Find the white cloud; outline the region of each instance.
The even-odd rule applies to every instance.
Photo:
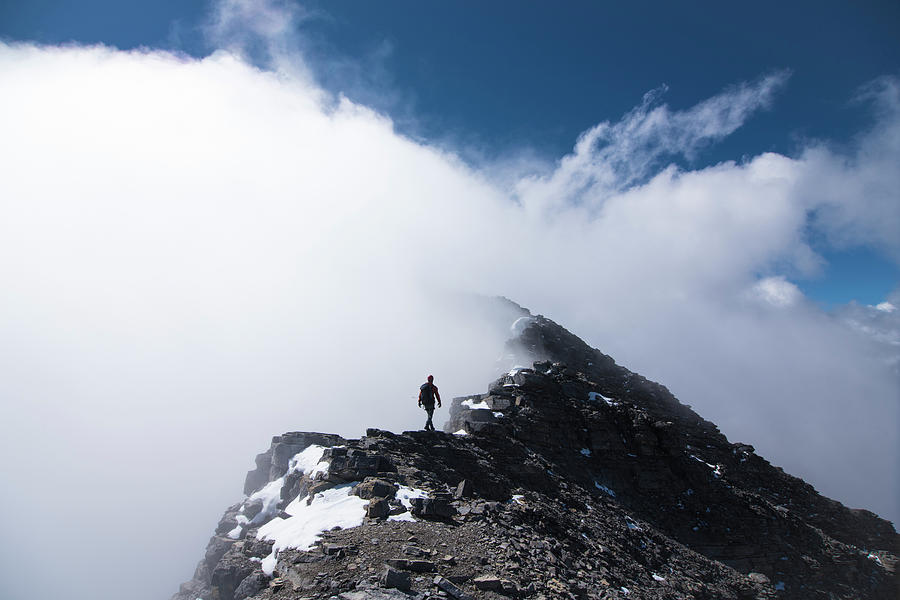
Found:
[[[753,291],[759,299],[775,307],[787,307],[794,306],[802,297],[802,293],[796,285],[788,281],[782,276],[768,277],[759,281],[753,288]]]
[[[895,159],[900,155],[900,78],[885,76],[866,87],[859,100],[873,106],[878,117],[878,125],[862,138],[854,153],[849,155],[833,152],[824,142],[810,148],[804,154],[801,162],[803,175],[798,192],[811,208],[814,225],[838,247],[865,244],[877,247],[891,255],[895,261],[900,261],[900,204],[897,197],[900,186],[900,170]]]
[[[883,133],[897,127],[897,113],[887,109],[849,158],[820,145],[797,158],[771,154],[688,172],[664,165],[667,157],[725,137],[770,100],[784,74],[741,85],[679,113],[649,99],[617,123],[597,125],[549,174],[519,176],[513,192],[491,170],[465,165],[453,154],[395,135],[390,120],[358,104],[330,98],[313,84],[302,61],[287,52],[289,32],[266,12],[245,17],[273,43],[266,47],[273,70],[262,70],[224,50],[200,61],[157,52],[0,45],[0,127],[7,141],[0,149],[0,282],[0,396],[4,422],[15,423],[0,444],[5,456],[26,457],[4,472],[4,489],[29,489],[29,502],[4,497],[1,511],[22,521],[7,534],[24,546],[59,531],[94,533],[108,521],[123,527],[123,543],[172,576],[146,597],[174,591],[175,578],[186,578],[217,513],[236,497],[242,471],[272,433],[313,428],[357,436],[367,425],[399,429],[420,426],[413,395],[421,377],[432,370],[447,397],[480,390],[492,375],[497,352],[512,320],[473,315],[459,293],[503,294],[550,316],[626,365],[662,382],[734,438],[752,443],[768,458],[843,501],[889,514],[897,507],[897,380],[882,342],[803,302],[788,278],[814,271],[818,260],[804,238],[809,222],[846,243],[875,239],[889,246],[882,227],[898,203],[893,182],[900,152]],[[221,8],[242,14],[251,4],[231,1]],[[75,564],[67,581],[89,584]],[[5,569],[28,567],[7,553]],[[60,467],[52,481],[43,475],[47,463]],[[833,186],[815,183],[836,169]],[[194,498],[190,506],[176,505],[173,496]],[[242,52],[256,41],[238,40]]]
[[[875,305],[875,309],[882,312],[891,313],[896,310],[896,306],[887,301]]]

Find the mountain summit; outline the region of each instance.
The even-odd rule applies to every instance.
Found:
[[[817,493],[810,485],[766,461],[748,444],[729,442],[717,427],[677,400],[665,387],[630,371],[552,321],[523,311],[507,344],[511,358],[521,364],[490,383],[486,393],[453,399],[444,432],[389,432],[371,428],[359,440],[308,431],[276,435],[245,480],[245,499],[226,510],[191,581],[183,584],[172,600],[316,599],[367,600],[549,598],[708,599],[896,599],[898,590],[896,567],[900,539],[891,524],[868,511],[850,509]]]

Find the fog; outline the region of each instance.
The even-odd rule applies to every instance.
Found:
[[[320,430],[358,437],[368,426],[399,430],[422,426],[414,398],[419,384],[431,372],[445,397],[482,391],[494,374],[513,315],[481,311],[471,295],[503,295],[556,320],[624,365],[664,384],[735,441],[751,443],[768,459],[846,504],[899,518],[898,459],[898,297],[878,307],[855,304],[825,314],[794,283],[823,269],[809,243],[814,234],[836,248],[867,244],[900,258],[900,82],[885,77],[859,92],[874,120],[848,149],[812,141],[795,156],[765,154],[691,171],[671,164],[724,137],[773,104],[790,79],[786,73],[761,74],[683,111],[669,109],[654,91],[617,122],[601,123],[573,141],[573,152],[554,163],[472,164],[452,149],[397,135],[388,117],[318,88],[302,56],[285,44],[278,18],[252,13],[251,39],[228,33],[249,5],[231,1],[210,34],[224,48],[201,60],[154,50],[125,52],[103,47],[0,44],[0,287],[0,408],[4,424],[1,512],[8,522],[0,569],[4,598],[166,598],[190,575],[223,508],[240,499],[244,473],[272,435],[291,430]],[[245,51],[251,46],[267,56],[262,63]]]

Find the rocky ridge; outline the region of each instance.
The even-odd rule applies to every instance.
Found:
[[[172,600],[315,599],[536,598],[736,598],[897,598],[898,537],[892,525],[867,511],[850,509],[817,493],[811,486],[765,461],[749,444],[733,443],[663,387],[622,367],[549,319],[527,315],[519,322],[508,350],[530,366],[513,369],[490,384],[486,393],[452,399],[446,432],[392,432],[370,429],[358,440],[320,433],[294,432],[275,437],[245,481],[245,500],[227,509],[193,577]],[[297,528],[306,521],[326,528],[316,536]]]

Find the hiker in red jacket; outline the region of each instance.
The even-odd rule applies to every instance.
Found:
[[[424,407],[428,417],[425,426],[425,431],[434,431],[435,428],[432,422],[432,418],[435,408],[435,398],[439,409],[441,406],[441,401],[437,386],[433,385],[433,375],[427,376],[427,382],[421,385],[418,400],[418,407]]]

